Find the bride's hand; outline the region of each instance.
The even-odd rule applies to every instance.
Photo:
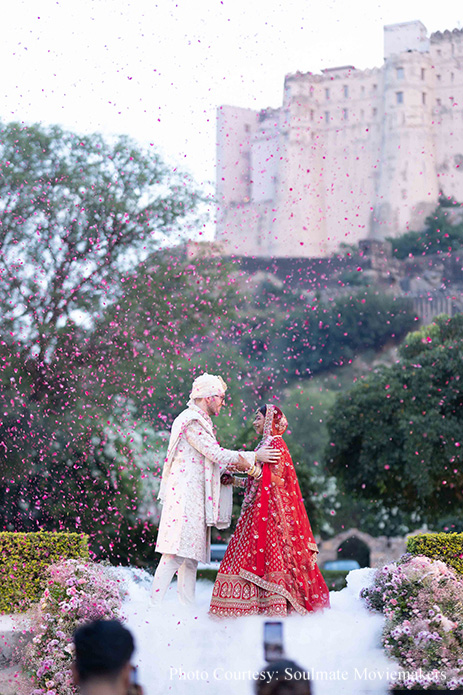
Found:
[[[256,461],[260,461],[260,462],[272,464],[278,463],[281,455],[280,451],[278,449],[271,447],[263,447],[256,451]]]
[[[233,475],[232,475],[228,473],[225,473],[222,475],[220,480],[222,485],[228,486],[233,484]]]

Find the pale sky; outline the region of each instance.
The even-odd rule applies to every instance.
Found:
[[[383,57],[383,25],[420,19],[430,32],[458,27],[463,14],[457,2],[424,3],[417,0],[192,0],[69,0],[4,0],[2,16],[0,119],[60,124],[78,132],[127,133],[144,144],[153,143],[169,163],[190,172],[198,184],[215,179],[215,116],[218,105],[229,104],[260,109],[281,104],[284,74],[299,71],[319,72],[322,68],[350,64],[358,68],[381,66]]]

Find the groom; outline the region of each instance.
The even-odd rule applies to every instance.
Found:
[[[163,506],[157,540],[156,550],[162,554],[152,585],[150,604],[155,605],[161,602],[174,575],[178,571],[178,592],[180,603],[187,604],[194,603],[197,564],[210,561],[210,527],[226,528],[231,524],[232,488],[221,484],[221,476],[224,472],[235,471],[245,472],[252,477],[258,477],[262,470],[255,462],[277,463],[280,455],[276,449],[262,448],[256,452],[239,452],[221,448],[217,441],[211,418],[218,415],[224,404],[226,385],[221,377],[205,373],[194,380],[187,408],[173,422],[166,460],[164,466],[159,496]]]

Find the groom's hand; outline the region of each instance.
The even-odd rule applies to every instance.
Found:
[[[256,451],[256,461],[260,461],[260,462],[273,464],[278,463],[280,458],[281,454],[280,450],[272,447],[263,447]]]
[[[239,459],[238,461],[235,465],[236,470],[242,473],[246,473],[251,467],[251,465],[247,459],[240,453],[239,454]]]

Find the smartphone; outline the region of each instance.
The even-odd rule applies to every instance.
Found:
[[[284,657],[283,636],[283,623],[280,621],[266,621],[264,624],[264,657],[267,662],[270,662],[278,660]]]

